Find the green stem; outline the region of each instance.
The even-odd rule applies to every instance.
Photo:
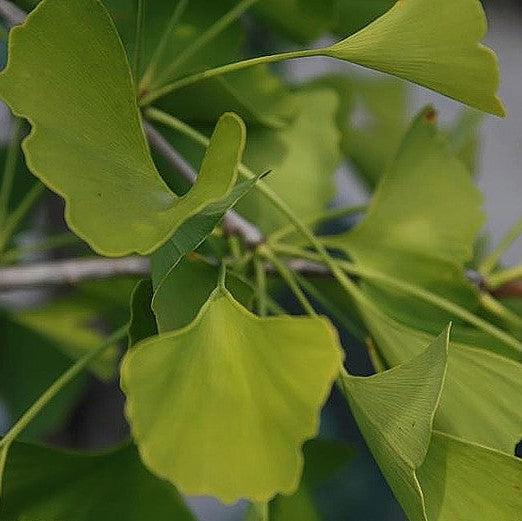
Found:
[[[0,252],[4,251],[7,245],[34,205],[45,191],[45,186],[38,181],[27,194],[16,209],[6,220],[4,226],[0,231]]]
[[[136,85],[139,85],[139,81],[141,64],[141,57],[143,48],[144,26],[144,0],[136,0],[137,2],[135,37],[135,41],[133,57],[133,70],[135,82]]]
[[[347,331],[356,339],[363,343],[366,341],[367,335],[365,331],[354,321],[348,316],[346,312],[340,309],[327,298],[323,294],[314,284],[298,273],[294,271],[294,276],[297,280],[302,288],[332,317]]]
[[[480,299],[482,304],[485,309],[499,318],[507,325],[513,327],[518,331],[522,332],[522,318],[501,303],[488,293],[481,293]]]
[[[522,233],[522,218],[520,218],[513,226],[498,245],[482,262],[479,267],[479,271],[485,276],[489,275],[499,262],[501,258],[511,246],[514,242]]]
[[[218,20],[181,52],[177,56],[170,66],[157,81],[161,83],[164,78],[167,82],[169,78],[178,69],[179,69],[189,60],[210,42],[234,22],[259,0],[242,0],[237,4],[227,13]],[[162,89],[161,85],[158,89]]]
[[[266,273],[261,259],[256,255],[254,258],[254,264],[256,279],[256,294],[258,305],[258,312],[261,317],[267,316],[267,292]]]
[[[255,183],[255,188],[266,197],[268,201],[282,213],[302,236],[316,249],[321,259],[329,268],[333,275],[344,290],[353,295],[358,295],[360,292],[357,287],[344,273],[336,264],[329,254],[324,246],[309,227],[300,220],[286,202],[263,181],[260,179]],[[150,108],[145,111],[146,117],[163,124],[183,134],[204,147],[208,147],[209,143],[209,139],[188,125],[176,118],[157,109]],[[239,164],[239,173],[247,179],[252,180],[257,178],[253,172],[243,164]]]
[[[172,16],[169,21],[165,30],[162,35],[161,39],[156,48],[140,83],[140,92],[146,93],[155,76],[161,59],[168,45],[171,36],[175,30],[188,5],[188,0],[180,0],[176,6]]]
[[[336,220],[351,216],[363,212],[367,209],[367,205],[358,205],[358,206],[339,208],[330,209],[303,220],[304,223],[311,227],[316,227],[327,222]],[[268,237],[267,242],[270,244],[274,244],[282,240],[295,231],[295,227],[292,225],[287,225],[274,232]]]
[[[281,315],[286,314],[285,310],[273,299],[272,299],[268,293],[265,293],[265,295],[267,310],[268,311],[275,315]],[[257,289],[255,284],[242,274],[235,271],[231,269],[228,273],[247,286],[253,291],[256,292]]]
[[[259,57],[250,59],[221,66],[213,69],[209,69],[187,76],[157,89],[153,90],[142,98],[140,103],[143,107],[149,105],[158,99],[177,90],[202,81],[215,77],[239,71],[259,65],[264,64],[277,63],[283,61],[306,57],[320,56],[323,51],[312,49],[310,50],[304,50],[287,52],[279,54]]]
[[[341,260],[333,260],[337,267],[350,274],[383,283],[404,293],[411,295],[448,312],[496,338],[515,351],[519,354],[522,353],[522,343],[510,335],[485,321],[456,304],[444,298],[416,286],[365,267],[359,266],[347,261]],[[317,262],[323,262],[322,256],[307,251],[302,249],[289,246],[278,245],[273,247],[276,252],[294,257],[303,258]],[[359,291],[354,296],[359,299],[360,295]]]
[[[117,342],[121,340],[127,335],[128,325],[125,325],[112,334],[103,344],[80,359],[56,380],[31,406],[0,441],[0,448],[9,447],[13,442],[52,399],[58,394],[90,364],[94,360],[106,350]]]
[[[23,123],[21,119],[14,119],[14,126],[6,158],[4,172],[0,189],[0,229],[1,229],[5,221],[9,211],[9,204],[11,196],[20,148],[20,144],[23,127]]]
[[[513,281],[522,279],[522,265],[519,265],[512,268],[497,272],[487,277],[487,283],[488,287],[492,289],[496,289],[508,283]]]
[[[317,316],[317,314],[299,285],[291,270],[267,247],[259,247],[259,253],[273,265],[286,283],[306,313],[311,316]]]

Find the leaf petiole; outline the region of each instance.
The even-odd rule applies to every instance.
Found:
[[[242,0],[237,4],[228,12],[213,24],[180,53],[177,56],[170,66],[158,79],[160,86],[164,78],[167,82],[169,77],[184,65],[189,60],[234,22],[259,0]],[[159,86],[158,90],[163,88]]]
[[[421,288],[401,280],[389,276],[365,267],[354,264],[348,261],[343,260],[331,259],[337,268],[349,274],[380,282],[431,304],[463,320],[496,338],[516,352],[518,355],[522,354],[522,343],[512,336],[456,304],[427,290]],[[323,262],[322,256],[303,249],[285,245],[272,246],[276,252],[290,256],[304,258],[309,260]],[[352,294],[356,299],[361,297],[361,291],[357,288]]]
[[[290,269],[266,246],[263,246],[258,249],[260,255],[262,256],[272,264],[290,289],[305,312],[311,316],[317,316],[317,313],[302,290],[294,275]]]
[[[522,235],[522,216],[512,227],[498,245],[481,263],[479,267],[479,272],[485,276],[489,275],[497,265],[502,257],[516,240]]]

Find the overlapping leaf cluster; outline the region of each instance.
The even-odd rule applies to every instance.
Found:
[[[310,492],[323,477],[320,461],[346,460],[346,449],[319,442],[303,455],[302,444],[318,435],[320,412],[336,379],[376,460],[408,517],[413,521],[490,520],[514,521],[521,509],[521,465],[512,453],[522,434],[522,416],[518,404],[522,385],[521,330],[491,316],[467,273],[483,219],[481,200],[472,180],[475,119],[467,115],[446,133],[437,128],[435,110],[427,108],[408,129],[404,85],[396,81],[330,75],[302,85],[289,85],[267,65],[289,58],[323,55],[351,62],[423,85],[488,113],[505,114],[497,95],[498,73],[495,55],[480,43],[485,33],[485,17],[478,0],[402,0],[398,2],[302,1],[147,2],[141,40],[134,34],[135,14],[127,0],[43,0],[9,38],[9,62],[0,76],[0,94],[17,116],[27,119],[33,129],[23,145],[27,166],[47,187],[65,199],[67,225],[95,251],[104,256],[152,255],[152,281],[141,281],[132,295],[129,349],[120,368],[133,442],[109,453],[93,455],[59,452],[18,442],[0,445],[1,520],[67,518],[192,519],[179,493],[214,496],[228,503],[244,498],[253,502],[248,519],[320,519]],[[344,355],[335,328],[326,318],[285,316],[273,299],[286,281],[306,308],[306,294],[283,266],[269,288],[253,276],[253,264],[280,257],[299,257],[327,265],[337,280],[311,280],[303,287],[373,345],[375,366],[384,372],[368,378],[350,376],[343,367]],[[60,346],[44,357],[52,373],[98,346],[98,338],[84,327],[92,316],[93,292],[85,291],[83,300],[9,316],[17,331]],[[350,160],[374,195],[359,225],[339,235],[311,239],[305,223],[318,224],[335,194],[334,174],[344,158]],[[302,44],[328,33],[343,39],[328,47],[269,56],[243,63],[246,34],[241,15],[252,7],[250,15],[280,36]],[[192,187],[186,187],[147,146],[143,116],[161,122],[165,137],[200,172]],[[20,415],[49,383],[48,378],[31,378],[34,389],[8,382],[19,374],[20,356],[10,345],[0,388],[14,415]],[[220,221],[233,206],[269,237],[253,254],[224,236]],[[70,388],[43,417],[42,431],[57,423],[81,389]],[[100,377],[111,377],[115,353],[110,350],[90,368]],[[285,229],[290,215],[303,237]],[[361,107],[367,118],[363,125],[355,120]],[[325,464],[327,475],[338,467]],[[265,181],[259,173],[272,171]]]

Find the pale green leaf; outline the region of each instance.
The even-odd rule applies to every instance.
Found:
[[[483,224],[482,197],[463,164],[454,156],[445,139],[436,128],[434,110],[427,108],[418,116],[406,136],[397,156],[380,182],[363,221],[351,231],[326,239],[329,245],[343,251],[360,264],[427,289],[469,309],[478,309],[477,293],[465,276],[464,265],[472,257],[474,240]],[[429,328],[431,332],[439,331],[453,317],[431,305],[420,302],[376,283],[364,283],[364,290],[393,316],[418,328]]]
[[[446,381],[440,403],[435,418],[435,428],[459,437],[512,454],[515,446],[522,436],[522,413],[520,409],[519,398],[522,393],[522,366],[511,360],[485,350],[475,348],[459,342],[451,342],[449,351]],[[359,300],[359,307],[380,354],[388,366],[395,366],[405,362],[418,355],[435,338],[429,334],[413,329],[390,318],[371,304]]]
[[[180,330],[149,339],[127,352],[122,365],[122,387],[127,397],[126,412],[143,460],[154,473],[171,481],[186,494],[215,496],[228,503],[243,498],[264,502],[279,493],[292,493],[297,490],[302,470],[301,444],[316,435],[320,410],[340,369],[343,358],[334,329],[325,319],[284,317],[259,318],[246,311],[224,288],[218,287],[193,323]]]
[[[498,63],[494,53],[480,43],[486,34],[487,26],[485,14],[479,0],[398,0],[389,11],[359,32],[324,50],[326,55],[345,60],[400,77],[429,88],[476,108],[500,116],[505,116],[505,109],[497,94],[499,83]]]
[[[297,94],[297,115],[287,127],[278,131],[260,128],[249,131],[249,140],[245,154],[245,163],[256,171],[272,171],[265,181],[290,205],[297,216],[308,217],[325,209],[335,194],[334,173],[340,162],[340,152],[339,145],[341,136],[336,124],[336,118],[339,101],[334,91],[324,89],[311,92],[302,92]],[[245,198],[238,206],[239,211],[267,232],[272,231],[288,222],[261,194],[253,193]]]
[[[235,115],[225,115],[219,122],[196,184],[184,197],[178,198],[165,184],[153,164],[144,135],[135,97],[135,91],[124,50],[109,15],[98,0],[44,0],[29,16],[25,24],[14,29],[11,34],[8,66],[0,77],[0,95],[11,107],[15,113],[28,119],[33,127],[32,134],[24,143],[25,154],[30,170],[66,200],[66,218],[70,227],[100,253],[110,256],[120,256],[135,251],[146,255],[161,246],[181,224],[211,203],[224,197],[235,183],[237,166],[244,143],[244,126]]]
[[[268,505],[269,521],[318,521],[322,519],[314,502],[313,493],[317,487],[340,471],[353,456],[353,450],[348,446],[342,443],[319,438],[307,442],[304,446],[304,471],[298,491],[294,494],[289,496],[285,495],[277,496]],[[258,508],[253,504],[247,514],[245,521],[262,521]]]
[[[520,493],[522,480],[522,463],[520,459],[447,435],[438,431],[434,431],[426,460],[418,470],[417,475],[425,496],[427,517],[428,521],[516,521],[522,511],[522,494]]]
[[[147,518],[162,521],[193,521],[194,519],[175,488],[150,474],[143,466],[134,446],[129,445],[115,451],[92,455],[60,451],[16,442],[10,449],[5,470],[3,495],[0,508],[0,518],[4,521],[38,520],[43,521],[65,520],[70,521],[112,521],[119,518],[128,521],[142,521]]]
[[[449,342],[446,333],[432,343],[430,347],[409,361],[386,372],[368,378],[344,377],[344,387],[353,412],[371,450],[392,489],[411,521],[487,521],[491,520],[514,521],[522,507],[522,497],[520,493],[521,461],[500,452],[456,438],[440,431],[432,431],[432,424],[440,393],[443,385],[447,351],[440,344]]]
[[[432,434],[433,420],[443,387],[446,370],[449,329],[421,353],[406,363],[388,371],[368,378],[345,375],[342,379],[344,391],[356,420],[365,438],[368,445],[394,493],[411,521],[427,521],[422,490],[416,475],[418,469],[425,460]]]

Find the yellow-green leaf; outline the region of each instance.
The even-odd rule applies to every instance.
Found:
[[[512,454],[515,446],[522,436],[522,412],[519,405],[519,397],[522,393],[522,368],[520,364],[491,352],[458,342],[452,341],[450,345],[446,380],[440,403],[435,418],[435,428],[480,444]],[[372,304],[360,299],[359,307],[380,354],[386,364],[393,367],[406,362],[419,354],[434,340],[433,336],[421,331],[413,329],[387,316]]]
[[[297,490],[302,470],[301,445],[317,433],[320,410],[340,369],[343,357],[334,328],[325,319],[284,317],[258,318],[243,308],[224,288],[218,287],[192,324],[180,330],[149,339],[127,352],[122,365],[122,387],[127,397],[126,412],[143,460],[154,473],[173,482],[184,494],[211,495],[231,503],[241,498],[264,502],[279,493],[292,493]]]
[[[447,357],[448,336],[447,331],[416,357],[386,372],[367,378],[347,376],[343,378],[345,392],[359,426],[374,456],[396,496],[411,521],[488,521],[492,520],[513,521],[521,510],[520,478],[522,474],[522,462],[516,458],[433,429],[433,423],[444,381]]]
[[[99,253],[109,256],[119,256],[134,252],[149,254],[163,244],[183,222],[213,202],[223,198],[235,183],[237,166],[244,144],[244,127],[239,118],[230,114],[224,116],[219,122],[196,184],[185,196],[179,198],[167,187],[154,166],[144,134],[136,100],[136,93],[124,50],[110,16],[99,0],[44,0],[29,16],[25,24],[11,31],[8,64],[0,76],[0,95],[10,106],[15,113],[29,120],[33,131],[23,146],[30,170],[66,201],[66,218],[70,227]]]
[[[398,0],[390,10],[357,33],[323,50],[327,55],[391,74],[419,84],[486,112],[501,116],[505,116],[505,109],[497,94],[499,83],[498,63],[494,53],[480,43],[486,33],[487,22],[480,0]]]

